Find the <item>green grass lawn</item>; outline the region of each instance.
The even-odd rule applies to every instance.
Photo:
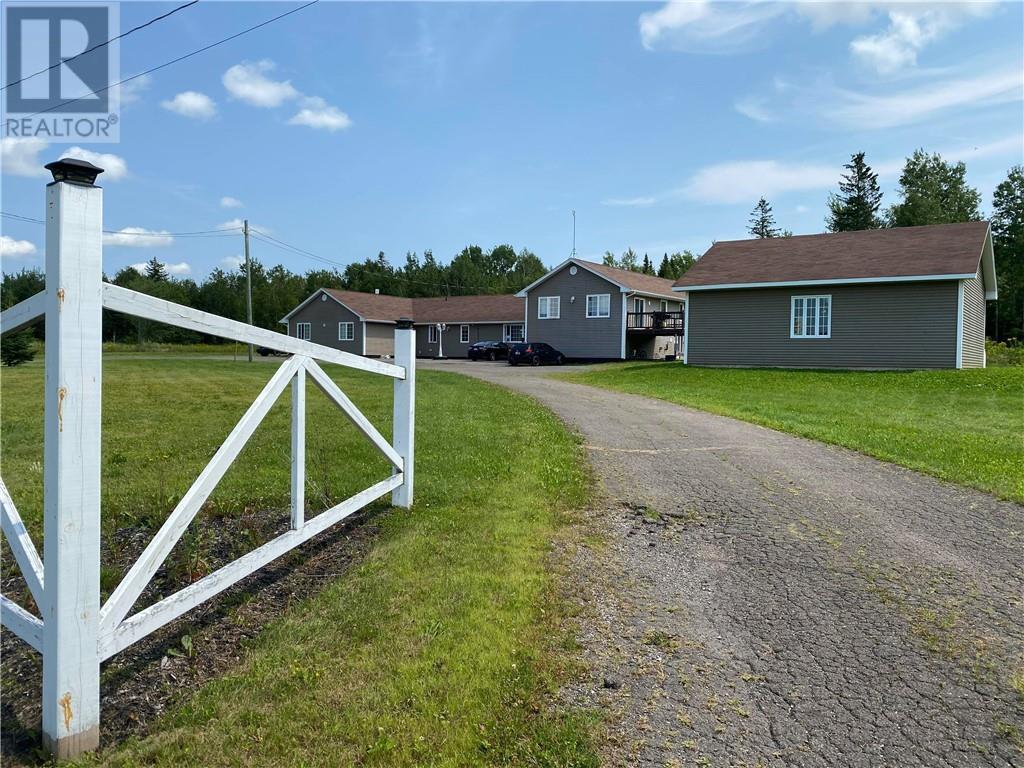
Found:
[[[593,720],[587,713],[556,713],[544,703],[570,666],[548,552],[586,493],[586,476],[579,445],[553,416],[524,397],[453,374],[422,371],[418,383],[416,504],[412,511],[389,510],[376,517],[382,530],[365,560],[319,594],[278,617],[248,649],[236,671],[211,682],[160,721],[151,736],[110,749],[86,762],[120,766],[555,765],[594,765]],[[104,364],[104,527],[107,535],[120,526],[158,525],[272,373],[274,365],[205,360],[110,359]],[[34,537],[41,537],[41,364],[35,363],[1,372],[3,475]],[[387,476],[387,467],[349,423],[310,384],[308,426],[309,498],[317,510]],[[285,393],[200,515],[240,515],[253,505],[286,511],[289,485],[288,397]],[[392,381],[328,366],[332,376],[385,434],[390,434]]]
[[[954,482],[1024,502],[1024,368],[1012,367],[957,371],[863,372],[699,368],[667,363],[633,363],[604,366],[564,377],[572,381],[654,397],[846,447]]]

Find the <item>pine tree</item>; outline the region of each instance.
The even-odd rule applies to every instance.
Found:
[[[642,272],[645,274],[652,275],[654,274],[653,266],[647,254],[645,253],[643,260]]]
[[[667,253],[665,253],[659,267],[657,272],[657,276],[666,279],[670,277],[669,271],[670,269],[669,258]]]
[[[159,282],[165,282],[169,280],[169,275],[162,263],[154,256],[147,264],[145,270],[145,277],[151,280]]]
[[[0,360],[4,365],[13,367],[32,360],[36,354],[33,344],[33,335],[31,329],[7,335],[0,342]]]
[[[992,335],[999,339],[1024,336],[1024,166],[1018,165],[1011,168],[1006,179],[997,186],[993,194],[991,223],[999,298],[995,308],[996,324]]]
[[[843,174],[839,184],[839,194],[830,194],[828,202],[830,212],[826,222],[830,232],[840,232],[879,228],[884,225],[877,214],[881,204],[882,195],[877,179],[877,175],[865,161],[865,152],[859,152],[852,155],[850,161],[843,166],[848,171]]]
[[[778,237],[780,234],[775,222],[771,206],[766,199],[761,197],[751,214],[748,230],[751,234],[758,238],[771,238]]]

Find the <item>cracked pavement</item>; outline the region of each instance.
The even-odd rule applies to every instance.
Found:
[[[532,395],[581,434],[602,492],[586,523],[602,540],[581,542],[573,558],[573,593],[584,609],[579,641],[591,676],[575,693],[578,703],[601,707],[608,726],[608,764],[647,766],[1024,766],[1024,692],[1015,692],[1010,678],[1024,674],[1024,507],[835,447],[653,399],[572,384],[552,378],[554,370],[447,361],[423,366],[468,374]]]

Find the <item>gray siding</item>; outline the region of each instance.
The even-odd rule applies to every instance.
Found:
[[[619,287],[581,267],[571,276],[568,265],[527,293],[527,341],[546,342],[570,358],[620,358],[622,354],[622,296]],[[586,318],[586,298],[587,294],[610,294],[610,318]],[[560,318],[542,320],[537,318],[537,299],[546,296],[561,296]]]
[[[957,281],[933,282],[699,291],[689,292],[688,363],[695,365],[899,369],[956,367]],[[790,339],[791,296],[797,295],[832,295],[830,339]]]
[[[963,281],[964,300],[963,309],[962,368],[980,368],[985,367],[985,312],[986,304],[980,271],[975,278]]]
[[[391,323],[367,322],[364,331],[366,335],[365,355],[381,357],[394,355],[394,341],[395,325]]]
[[[443,347],[443,352],[446,358],[458,357],[465,358],[470,345],[478,341],[501,341],[503,336],[503,323],[469,323],[469,342],[461,343],[461,323],[449,324],[447,329],[440,334],[441,344],[431,344],[428,340],[428,325],[416,325],[416,355],[422,357],[436,357],[440,351],[438,347]]]
[[[355,354],[363,354],[363,323],[357,315],[329,297],[324,302],[318,297],[289,318],[288,331],[289,336],[296,336],[296,325],[301,322],[309,322],[311,327],[311,341],[319,344]],[[354,322],[354,340],[349,342],[339,342],[338,337],[338,322]]]

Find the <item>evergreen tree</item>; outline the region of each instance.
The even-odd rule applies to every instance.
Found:
[[[24,330],[19,332],[7,335],[0,340],[0,362],[7,366],[13,367],[32,360],[35,354],[32,330]]]
[[[657,276],[663,278],[670,278],[669,272],[670,268],[669,262],[668,255],[669,254],[665,253],[657,271]]]
[[[998,339],[1024,337],[1024,166],[1018,165],[1010,169],[1007,178],[996,187],[993,196],[993,211],[991,221],[999,298],[994,309],[994,327],[991,335]]]
[[[865,152],[859,152],[851,156],[851,161],[843,166],[848,171],[843,174],[839,184],[839,194],[830,194],[828,202],[830,212],[826,221],[829,232],[852,231],[879,228],[883,224],[877,214],[881,204],[882,195],[877,179],[877,174],[865,163]]]
[[[643,260],[642,272],[645,274],[652,275],[654,274],[653,266],[647,254],[645,253]]]
[[[619,265],[620,268],[632,271],[640,271],[640,267],[637,255],[633,249],[630,248],[622,254]]]
[[[169,275],[164,265],[154,256],[147,264],[145,270],[145,277],[151,280],[159,282],[165,282],[169,279]]]
[[[889,226],[912,226],[980,220],[980,193],[965,182],[966,167],[963,161],[955,164],[945,162],[938,153],[928,154],[919,148],[906,162],[899,181],[901,201],[890,207],[887,214]]]
[[[771,206],[766,199],[761,197],[751,214],[748,230],[750,234],[758,238],[771,238],[778,237],[780,233],[776,225]]]

